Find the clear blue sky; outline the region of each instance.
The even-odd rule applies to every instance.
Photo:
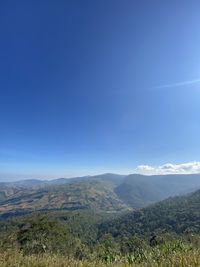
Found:
[[[90,174],[101,172],[131,172],[139,164],[159,165],[168,162],[177,163],[200,160],[200,15],[199,17],[200,1],[162,1],[112,0],[30,1],[4,1],[0,2],[0,174],[0,180],[38,177],[47,178]]]

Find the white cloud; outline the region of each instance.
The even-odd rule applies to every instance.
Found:
[[[158,166],[140,165],[136,167],[135,172],[141,174],[149,175],[160,174],[191,174],[200,173],[200,162],[187,162],[189,163],[175,164],[169,163],[162,165]]]

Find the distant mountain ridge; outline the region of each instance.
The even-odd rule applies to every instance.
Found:
[[[125,177],[124,181],[114,190],[120,197],[124,202],[136,208],[140,208],[172,196],[183,194],[197,190],[200,186],[200,174],[187,174],[183,175],[181,174],[159,175],[146,176],[137,174],[132,174]]]
[[[200,174],[182,175],[160,175],[146,176],[137,174],[125,175],[121,175],[108,173],[102,175],[78,177],[74,178],[63,178],[52,180],[24,180],[8,183],[0,183],[0,214],[8,212],[42,210],[62,209],[69,210],[85,209],[98,210],[106,212],[115,212],[139,209],[151,204],[172,196],[188,193],[200,188]]]
[[[106,174],[102,174],[91,176],[90,175],[77,177],[65,178],[58,178],[49,180],[33,179],[26,179],[14,181],[6,182],[0,182],[0,186],[8,186],[6,187],[21,186],[26,187],[30,186],[45,185],[54,185],[65,184],[73,182],[81,181],[91,179],[93,180],[98,178],[107,179],[107,178],[112,180],[113,179],[115,180],[121,178],[119,177],[123,178],[127,175],[122,175],[110,173],[104,173]]]

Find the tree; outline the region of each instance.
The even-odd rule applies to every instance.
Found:
[[[35,216],[28,219],[21,225],[19,230],[17,234],[17,240],[19,244],[21,249],[26,253],[35,253],[54,252],[61,253],[65,252],[70,253],[74,244],[70,235],[66,230],[64,225],[60,222],[51,220],[46,216],[38,215],[40,216]]]

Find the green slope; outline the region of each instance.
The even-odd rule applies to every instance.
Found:
[[[139,211],[131,212],[124,216],[101,225],[99,229],[100,229],[100,235],[107,233],[111,233],[114,237],[131,236],[137,234],[145,236],[149,236],[153,233],[168,232],[173,232],[177,234],[181,234],[189,232],[200,233],[200,189],[194,193],[189,194],[189,195],[170,198],[152,205]]]

